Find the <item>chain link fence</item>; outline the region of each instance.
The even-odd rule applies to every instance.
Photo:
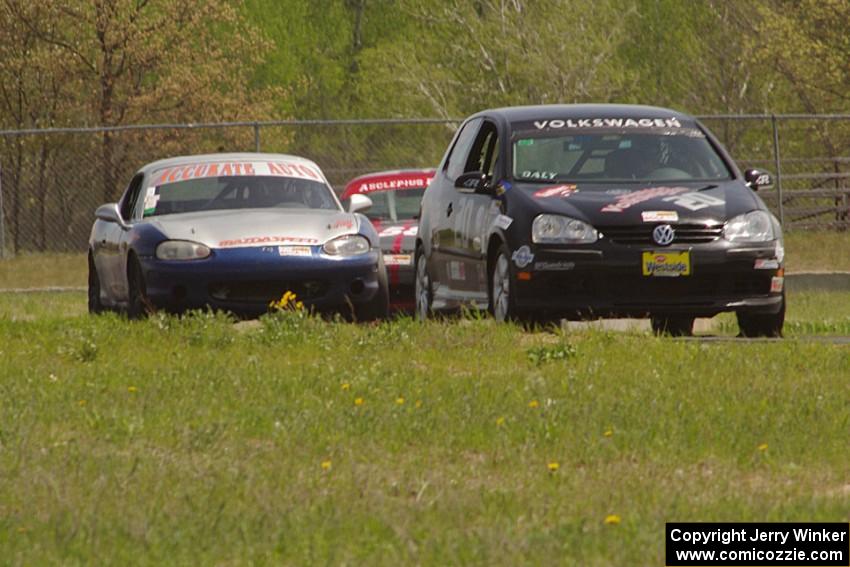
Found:
[[[171,156],[224,151],[259,151],[300,155],[316,160],[338,191],[354,176],[379,170],[436,166],[460,120],[399,120],[289,121],[255,123],[185,124],[100,128],[0,131],[0,254],[9,255],[25,252],[84,252],[96,207],[118,199],[135,171],[146,163]],[[743,168],[759,166],[775,174],[775,190],[761,194],[788,230],[815,228],[845,230],[850,227],[850,148],[850,115],[723,115],[702,117]]]

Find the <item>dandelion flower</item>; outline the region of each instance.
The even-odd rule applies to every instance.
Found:
[[[765,452],[768,448],[768,444],[766,443],[762,443],[757,447],[759,451]]]
[[[505,422],[505,418],[502,416],[501,416],[496,419],[496,425],[498,426],[502,426]]]
[[[396,404],[401,405],[402,405],[406,402],[405,401],[404,397],[398,397],[396,400]]]
[[[354,400],[354,404],[357,406],[362,406],[364,403],[364,399],[361,397],[359,397]]]
[[[605,525],[618,525],[621,523],[621,519],[620,515],[612,514],[605,517],[604,522]]]
[[[138,388],[134,386],[129,386],[128,388],[128,392],[133,393],[137,392],[138,390]]]
[[[558,471],[560,466],[558,462],[549,462],[547,466],[548,466],[548,470],[553,473],[557,471]]]
[[[332,464],[330,460],[326,460],[321,462],[321,468],[326,471],[330,469]]]
[[[608,429],[602,434],[606,437],[612,437],[613,435],[613,431],[612,429]]]
[[[347,391],[350,390],[350,383],[346,383],[348,382],[341,384],[341,388],[343,391]]]
[[[528,403],[528,407],[534,409],[539,407],[539,403],[537,400],[533,400]]]

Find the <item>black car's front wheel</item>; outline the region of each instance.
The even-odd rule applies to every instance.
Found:
[[[676,337],[689,336],[693,335],[693,329],[695,318],[691,316],[683,315],[653,315],[650,317],[652,330],[655,335],[667,335]]]
[[[490,278],[489,309],[491,313],[497,321],[519,320],[523,318],[516,305],[515,290],[510,265],[510,254],[508,248],[503,244],[500,248],[491,269]]]
[[[415,262],[415,316],[417,320],[424,321],[431,315],[433,297],[430,273],[428,272],[427,261],[421,247],[416,251]]]
[[[738,312],[737,319],[741,336],[746,337],[782,337],[786,306],[786,301],[784,292],[783,291],[781,306],[777,313],[769,314]]]
[[[88,312],[91,314],[97,314],[102,313],[105,309],[101,300],[101,289],[99,276],[91,252],[88,256]]]

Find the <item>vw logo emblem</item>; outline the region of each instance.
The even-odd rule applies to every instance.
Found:
[[[655,227],[652,234],[654,242],[661,246],[667,246],[673,242],[675,235],[674,229],[668,224],[663,224]]]

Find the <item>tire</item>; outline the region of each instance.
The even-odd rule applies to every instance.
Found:
[[[651,318],[651,325],[653,333],[658,336],[665,335],[676,337],[692,336],[695,317],[685,315],[665,316],[657,316],[653,315]]]
[[[433,292],[432,281],[427,266],[427,261],[421,246],[416,251],[414,268],[415,272],[415,284],[414,297],[415,303],[414,314],[416,319],[420,321],[424,321],[431,315],[433,306]]]
[[[764,337],[777,338],[782,337],[786,307],[786,300],[784,292],[783,292],[780,310],[776,313],[772,314],[749,314],[745,312],[737,312],[737,319],[741,337]]]
[[[524,321],[523,313],[520,313],[515,303],[514,282],[511,271],[510,260],[510,253],[506,245],[502,244],[499,249],[490,272],[489,293],[489,309],[494,318],[498,321]]]
[[[130,256],[128,263],[128,299],[127,314],[130,319],[140,319],[146,317],[152,310],[150,302],[146,294],[146,286],[141,266],[138,260],[135,256]]]
[[[91,314],[99,314],[104,312],[105,308],[102,303],[100,295],[101,291],[100,279],[91,253],[89,253],[88,258],[88,312]]]
[[[355,306],[354,313],[355,320],[358,322],[369,322],[388,318],[389,314],[389,289],[386,269],[381,257],[379,263],[378,281],[379,285],[378,289],[375,295],[369,302]]]

